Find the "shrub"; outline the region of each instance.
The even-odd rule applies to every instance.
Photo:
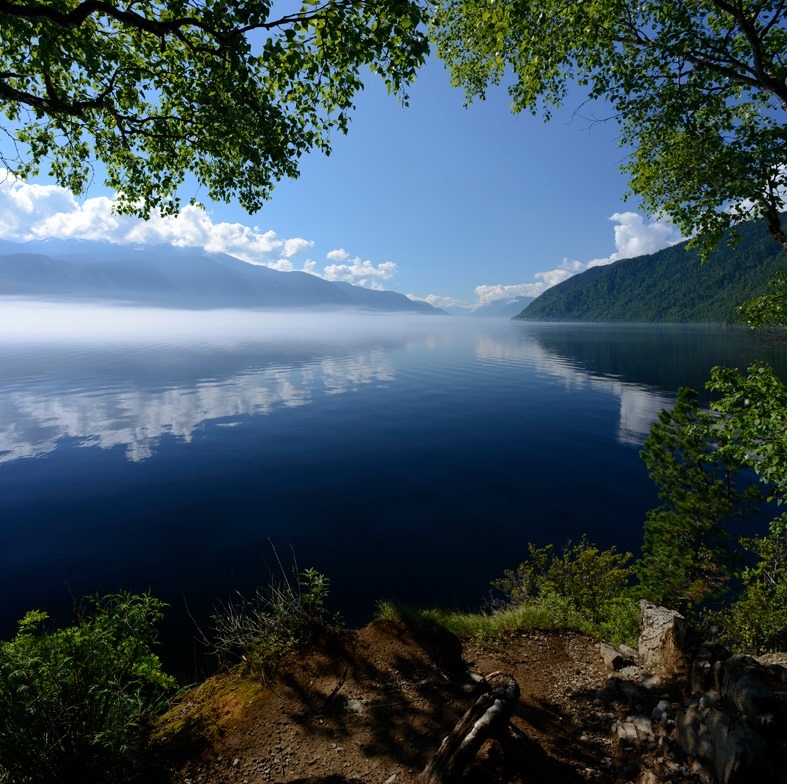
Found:
[[[615,645],[625,644],[636,647],[640,630],[641,618],[639,603],[634,599],[624,596],[619,596],[611,600],[606,607],[604,617],[598,626],[598,634],[602,639]]]
[[[742,579],[743,586],[740,596],[725,610],[709,613],[709,622],[723,642],[736,650],[757,654],[772,650],[784,650],[787,645],[787,533],[782,526],[774,526],[772,531],[767,537],[745,538],[741,540],[742,547],[757,557],[757,563],[743,570]]]
[[[308,569],[271,583],[264,588],[259,586],[251,599],[238,594],[236,598],[219,606],[212,616],[213,630],[212,649],[224,666],[241,661],[263,679],[269,677],[287,652],[311,643],[318,632],[338,624],[338,618],[329,614],[326,605],[330,584],[329,578],[314,569]]]
[[[61,782],[120,782],[129,778],[130,765],[148,721],[163,708],[166,695],[174,686],[174,680],[163,672],[160,661],[151,650],[156,641],[156,624],[161,620],[163,604],[152,596],[122,593],[86,601],[91,612],[80,611],[74,626],[47,631],[44,627],[48,615],[40,611],[31,611],[20,621],[17,635],[10,641],[0,642],[0,780],[9,784],[57,784]]]
[[[617,643],[635,643],[639,630],[639,608],[635,601],[625,596],[634,569],[628,564],[632,557],[631,553],[618,553],[614,547],[602,552],[584,537],[577,545],[567,544],[561,553],[557,554],[551,545],[539,548],[532,544],[528,545],[530,558],[491,584],[504,593],[505,603],[497,602],[488,613],[462,613],[439,610],[418,610],[391,602],[378,603],[377,618],[383,620],[397,620],[409,624],[437,623],[461,637],[493,637],[512,632],[540,629],[572,629]]]
[[[628,565],[632,558],[631,553],[618,553],[615,547],[606,550],[600,550],[584,537],[575,546],[569,541],[560,553],[555,553],[553,545],[539,548],[532,543],[528,545],[530,557],[514,570],[507,570],[502,577],[491,584],[500,590],[511,604],[522,604],[549,597],[556,597],[566,603],[567,607],[580,614],[595,626],[601,624],[607,616],[612,602],[624,593],[633,575],[633,568]]]

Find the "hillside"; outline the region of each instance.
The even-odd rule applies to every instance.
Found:
[[[557,321],[712,323],[733,323],[740,320],[735,307],[764,292],[767,284],[787,262],[787,254],[767,233],[763,224],[757,223],[742,227],[740,242],[734,249],[723,243],[703,265],[696,250],[687,250],[685,243],[645,256],[622,260],[610,265],[592,268],[547,290],[515,317],[528,320]]]
[[[284,272],[248,263],[228,255],[161,245],[142,248],[87,241],[53,241],[20,244],[0,241],[0,295],[67,300],[110,301],[179,308],[350,308],[389,312],[408,311],[427,314],[442,313],[425,302],[415,302],[397,292],[372,290],[342,282],[331,282],[303,272]]]

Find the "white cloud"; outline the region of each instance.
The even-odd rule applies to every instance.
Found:
[[[420,297],[411,293],[406,296],[410,299],[419,302],[425,302],[439,308],[449,308],[454,307],[471,308],[474,304],[451,297],[431,294],[424,297]]]
[[[287,258],[291,258],[313,247],[315,243],[311,241],[300,238],[292,238],[284,241],[282,255]]]
[[[1,172],[0,181],[0,237],[20,241],[53,238],[78,238],[116,243],[153,244],[160,243],[183,247],[198,247],[210,252],[224,252],[253,263],[261,263],[279,269],[292,269],[293,265],[288,260],[314,245],[313,241],[300,238],[280,239],[273,230],[264,231],[238,223],[215,222],[204,209],[191,205],[184,207],[178,215],[164,217],[155,213],[147,220],[113,213],[114,201],[104,196],[86,199],[81,205],[68,190],[59,186],[29,184],[7,172]]]
[[[183,208],[177,215],[165,217],[155,213],[147,220],[114,213],[115,200],[104,196],[86,199],[82,204],[66,189],[58,186],[29,184],[0,168],[0,238],[24,242],[51,238],[101,240],[119,244],[168,244],[179,247],[195,247],[210,252],[223,252],[253,264],[267,266],[280,271],[292,271],[298,269],[292,259],[314,247],[314,241],[301,238],[280,238],[273,229],[265,231],[239,223],[217,222],[202,208],[190,205]],[[381,281],[390,280],[396,274],[396,263],[385,262],[378,265],[356,258],[344,264],[351,255],[341,247],[330,251],[325,257],[334,262],[320,271],[316,262],[309,258],[300,266],[301,270],[332,281],[342,281],[377,289],[383,288]]]
[[[642,215],[634,212],[614,213],[610,219],[618,224],[614,227],[616,251],[610,258],[614,260],[628,258],[650,254],[680,242],[682,238],[676,226],[669,219],[660,219],[646,223]]]
[[[596,266],[607,265],[619,260],[652,253],[680,242],[682,238],[679,231],[669,219],[658,219],[648,222],[641,214],[634,212],[614,213],[609,220],[615,222],[614,233],[616,250],[608,257],[594,259],[585,263],[564,258],[559,268],[534,274],[535,282],[509,285],[479,285],[474,289],[478,298],[477,306],[485,305],[497,300],[510,299],[519,296],[538,296],[546,290],[576,274]]]
[[[360,257],[356,257],[347,264],[334,264],[326,266],[320,276],[329,281],[342,281],[375,289],[384,289],[381,280],[390,280],[396,274],[397,266],[395,262],[383,262],[376,266],[369,260],[362,261]]]
[[[474,288],[478,299],[476,306],[482,306],[498,300],[510,300],[521,296],[536,297],[544,291],[572,276],[573,272],[563,269],[558,269],[544,272],[538,272],[534,276],[538,281],[534,283],[505,285],[479,285]]]

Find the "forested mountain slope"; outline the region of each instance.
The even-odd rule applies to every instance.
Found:
[[[732,323],[741,320],[735,307],[762,293],[779,268],[787,266],[787,254],[767,233],[763,223],[755,223],[741,227],[741,241],[734,249],[723,243],[705,263],[701,263],[697,251],[686,249],[686,242],[650,255],[621,260],[610,265],[592,268],[545,291],[514,318],[545,321],[664,322],[705,322]]]

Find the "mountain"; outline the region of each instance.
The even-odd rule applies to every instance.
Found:
[[[513,298],[496,300],[486,305],[478,306],[473,308],[461,306],[447,306],[443,309],[451,315],[466,317],[499,318],[505,318],[509,319],[515,316],[521,312],[523,308],[533,301],[533,297],[520,296]]]
[[[534,301],[533,297],[520,296],[510,299],[506,299],[496,300],[486,305],[479,306],[472,311],[469,315],[476,317],[497,317],[510,318],[517,315],[524,308]]]
[[[342,282],[330,282],[304,272],[282,272],[263,266],[250,264],[228,255],[162,245],[138,247],[91,241],[59,240],[38,241],[20,244],[0,240],[0,295],[52,298],[62,300],[107,300],[177,308],[357,308],[387,312],[408,311],[435,315],[443,312],[426,303],[413,301],[399,293],[367,289]]]
[[[741,226],[741,239],[735,249],[723,242],[703,265],[696,250],[687,250],[684,243],[644,256],[619,261],[610,265],[592,268],[545,291],[514,318],[544,321],[667,322],[681,323],[698,322],[732,323],[741,321],[735,307],[765,292],[767,284],[780,268],[787,266],[787,252],[769,235],[761,222]]]

